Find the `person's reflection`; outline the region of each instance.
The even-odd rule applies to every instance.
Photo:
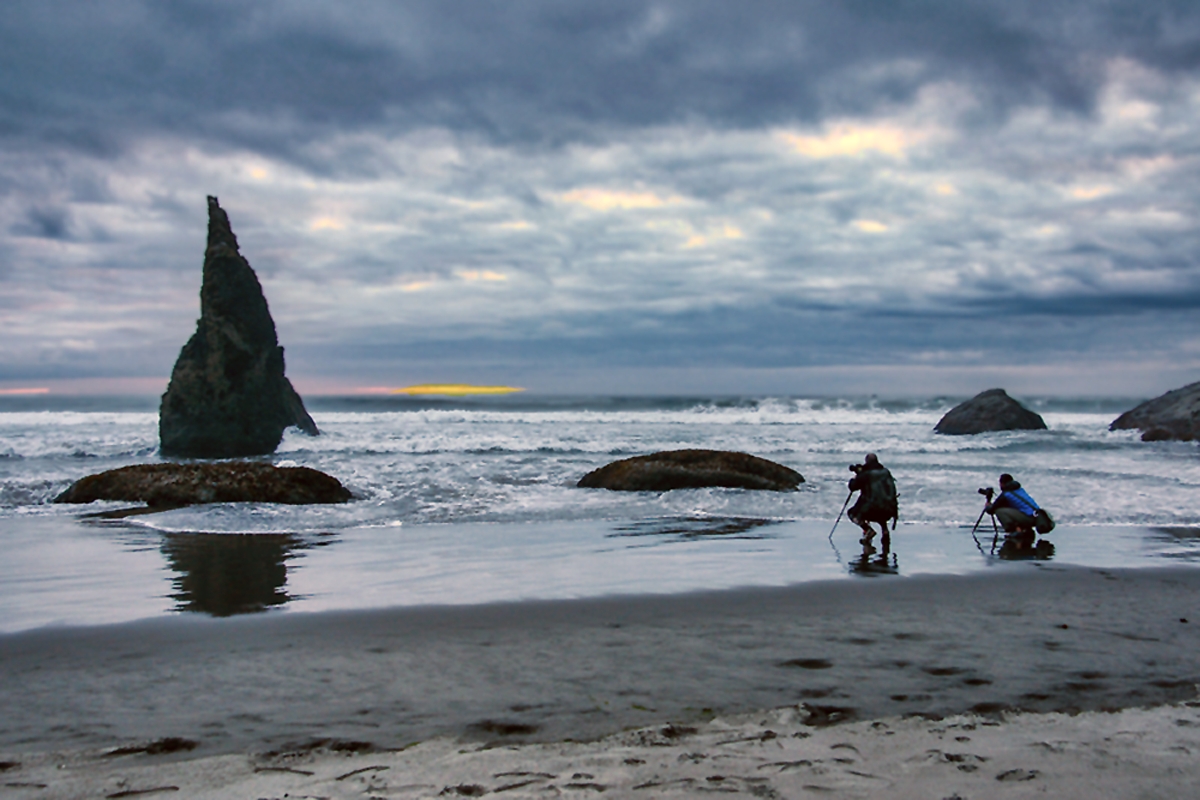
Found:
[[[304,542],[289,534],[225,534],[178,533],[164,535],[162,550],[172,568],[180,574],[173,581],[176,592],[170,596],[177,601],[176,610],[207,613],[218,617],[257,612],[287,603],[291,598],[284,589],[287,577],[286,562],[295,550],[303,548]]]
[[[861,555],[857,558],[850,561],[849,565],[850,573],[867,576],[894,574],[898,574],[898,561],[896,555],[890,551],[890,536],[884,536],[880,543],[883,549],[877,550],[871,543],[864,543]]]
[[[1041,538],[1034,544],[1029,544],[1014,537],[1005,537],[996,554],[999,558],[1007,560],[1048,560],[1052,558],[1055,552],[1055,546],[1047,540]]]

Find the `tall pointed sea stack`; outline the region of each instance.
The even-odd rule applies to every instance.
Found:
[[[286,428],[295,425],[311,435],[319,434],[300,397],[285,376],[284,358],[262,288],[252,268],[241,255],[226,214],[215,197],[208,196],[209,223],[201,292],[201,314],[196,331],[181,351],[161,403],[159,429],[162,454],[171,457],[226,458],[274,453]]]

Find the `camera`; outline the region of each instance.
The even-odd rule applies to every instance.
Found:
[[[980,495],[984,495],[986,497],[990,500],[994,494],[994,490],[991,486],[986,488],[980,488],[977,490]]]
[[[853,464],[849,466],[849,470],[857,474],[865,467],[861,464]]]

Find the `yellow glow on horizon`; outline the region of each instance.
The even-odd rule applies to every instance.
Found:
[[[559,194],[556,198],[562,202],[581,205],[596,211],[651,209],[682,203],[684,198],[673,195],[664,198],[653,192],[616,191],[597,188],[582,188]]]
[[[793,133],[782,133],[783,140],[800,154],[814,159],[825,159],[842,156],[856,156],[868,151],[874,151],[895,157],[902,157],[909,146],[921,137],[917,134],[891,126],[859,126],[844,124],[836,125],[822,136],[812,136]]]
[[[946,183],[942,183],[937,185],[935,189],[938,194],[949,196],[958,195],[958,190],[952,184]]]
[[[428,288],[432,285],[433,281],[415,281],[396,286],[401,292],[418,292]]]
[[[391,394],[464,396],[469,395],[499,395],[526,391],[522,387],[499,386],[488,386],[464,384],[421,384],[391,390]]]
[[[6,395],[10,396],[19,395],[33,395],[48,394],[51,390],[47,387],[21,387],[19,388],[12,388],[0,389],[0,395]]]
[[[879,221],[867,219],[860,219],[853,222],[854,227],[865,233],[880,233],[885,232],[889,229],[887,225]]]

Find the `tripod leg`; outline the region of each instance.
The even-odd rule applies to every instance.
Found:
[[[852,491],[847,497],[839,513],[832,529],[831,530],[828,538],[831,540],[834,532],[853,494]]]
[[[986,512],[986,506],[981,512],[977,520],[972,529],[972,535],[974,535],[978,528],[981,522],[982,518]]]

